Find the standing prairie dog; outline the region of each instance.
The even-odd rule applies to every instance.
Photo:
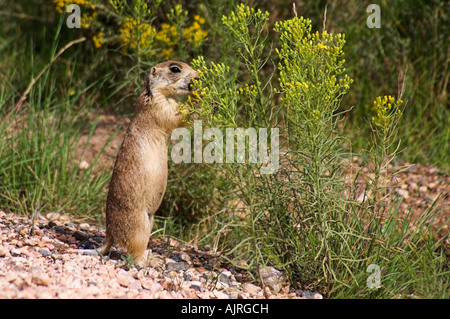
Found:
[[[181,126],[186,115],[180,113],[179,104],[177,98],[191,93],[192,80],[197,78],[199,74],[184,62],[176,61],[169,61],[155,65],[146,78],[143,90],[137,102],[135,114],[131,121],[116,159],[110,184],[106,204],[106,240],[104,245],[96,251],[102,254],[107,253],[113,244],[125,248],[139,266],[146,265],[146,251],[154,221],[154,214],[161,202],[166,189],[168,170],[168,144],[172,130]]]

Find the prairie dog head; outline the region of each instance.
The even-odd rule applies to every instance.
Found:
[[[198,72],[192,69],[190,66],[183,62],[179,61],[168,61],[156,65],[151,68],[146,85],[148,85],[147,91],[148,89],[152,95],[161,94],[168,99],[170,97],[175,98],[178,96],[190,94],[192,92],[191,88],[192,80],[199,76]]]

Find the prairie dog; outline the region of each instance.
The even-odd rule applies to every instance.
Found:
[[[168,61],[156,65],[152,67],[144,83],[143,91],[138,99],[135,113],[131,121],[116,159],[110,184],[106,204],[106,240],[104,245],[96,250],[102,254],[107,253],[113,244],[125,248],[139,266],[146,266],[146,251],[154,221],[154,214],[161,202],[166,189],[168,170],[168,144],[172,130],[182,126],[186,115],[180,113],[177,97],[191,93],[192,80],[200,75],[184,62],[176,61]]]

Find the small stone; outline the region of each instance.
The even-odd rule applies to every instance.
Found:
[[[321,294],[317,293],[316,292],[313,296],[313,299],[323,299],[323,296]]]
[[[356,200],[360,204],[364,202],[371,196],[371,192],[369,191],[368,193],[364,192],[361,193]]]
[[[428,190],[427,186],[424,185],[419,187],[419,192],[422,193],[426,193]]]
[[[70,243],[75,243],[77,240],[74,236],[70,235],[65,236],[67,237],[67,241]]]
[[[9,252],[6,248],[2,247],[0,247],[0,257],[5,257]]]
[[[411,173],[416,173],[418,169],[417,165],[412,165],[406,169],[408,170],[407,171]]]
[[[230,285],[230,280],[228,276],[223,273],[221,273],[219,277],[219,281],[228,285]]]
[[[79,165],[79,168],[83,170],[84,170],[88,169],[90,165],[86,161],[82,161]]]
[[[44,257],[46,257],[52,255],[52,253],[48,248],[44,247],[45,248],[41,248],[37,251]]]
[[[144,289],[151,290],[155,283],[154,281],[147,278],[143,278],[141,279],[140,280],[141,285]]]
[[[248,298],[244,293],[240,292],[239,292],[237,296],[238,299],[248,299]]]
[[[77,230],[73,233],[73,237],[77,238],[76,239],[81,241],[86,239],[88,238],[87,234],[81,231]]]
[[[48,213],[46,216],[47,219],[51,221],[57,220],[60,216],[60,214],[59,213],[51,212],[53,213]]]
[[[398,188],[397,193],[405,199],[408,199],[409,197],[409,192],[406,190],[402,189],[399,189]]]
[[[427,185],[429,189],[435,189],[436,188],[438,184],[434,182],[429,182],[431,183],[427,183],[429,184]]]
[[[272,267],[262,267],[259,269],[259,273],[264,284],[264,285],[269,287],[273,292],[278,293],[285,284],[286,284],[287,278],[282,272]]]
[[[252,295],[258,293],[261,289],[261,288],[253,284],[249,283],[244,283],[246,284],[242,285],[242,292],[251,294]]]
[[[20,256],[22,252],[20,249],[17,249],[15,248],[10,250],[10,254],[14,257]]]
[[[204,289],[201,285],[197,285],[193,284],[189,286],[189,288],[197,291],[200,292],[204,291]]]
[[[186,270],[188,266],[187,263],[183,262],[170,262],[166,264],[168,265],[167,266],[168,270],[175,271],[179,271]]]
[[[229,295],[222,291],[214,290],[213,292],[214,296],[218,299],[230,299],[230,295]]]
[[[180,254],[180,258],[182,261],[189,262],[187,263],[191,262],[191,257],[186,253],[182,253]]]
[[[83,231],[86,231],[90,229],[90,225],[87,223],[83,223],[79,225],[79,229]]]
[[[33,232],[35,233],[33,234],[40,237],[44,235],[44,233],[41,229],[37,228],[34,228]]]
[[[64,232],[64,228],[61,226],[55,226],[52,228],[55,232],[55,233],[59,234],[63,234]]]
[[[300,291],[300,296],[305,297],[307,299],[312,299],[314,295],[313,295],[311,291],[305,290],[304,291]]]
[[[49,286],[51,284],[51,280],[45,275],[34,275],[32,278],[32,282],[38,285],[47,286]]]
[[[128,288],[131,289],[142,290],[142,286],[139,280],[133,280],[133,281],[129,283]]]
[[[133,280],[134,280],[131,275],[124,270],[122,269],[120,269],[116,275],[117,282],[122,286],[127,287],[128,287]]]

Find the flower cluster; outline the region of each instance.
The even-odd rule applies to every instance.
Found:
[[[102,45],[104,41],[104,34],[103,32],[99,32],[99,33],[93,36],[92,39],[93,42],[95,47],[98,48],[100,48]]]
[[[377,115],[372,117],[372,123],[379,127],[383,129],[387,129],[392,122],[392,121],[401,117],[402,113],[399,107],[403,102],[401,99],[396,100],[391,96],[379,96],[373,102],[372,111]]]
[[[255,30],[262,29],[261,26],[264,26],[268,20],[269,16],[269,12],[262,12],[260,9],[256,10],[254,8],[247,6],[243,4],[238,5],[236,13],[234,11],[228,16],[223,16],[222,19],[223,24],[233,33],[236,38],[243,37],[249,37],[249,32],[248,28],[250,25],[254,25]]]
[[[114,31],[108,26],[102,24],[103,19],[98,19],[98,13],[107,17],[113,12],[102,6],[96,5],[94,0],[53,0],[55,8],[58,13],[63,14],[69,4],[79,5],[81,10],[80,23],[81,27],[85,29],[90,28],[92,43],[96,48],[100,48],[109,42],[114,45],[118,38],[123,52],[129,54],[137,54],[141,56],[151,56],[168,60],[173,58],[176,49],[183,48],[186,43],[192,48],[198,48],[207,40],[208,32],[203,28],[206,22],[205,18],[198,15],[194,16],[191,24],[186,24],[188,14],[180,4],[170,10],[171,13],[167,15],[169,22],[159,24],[153,22],[155,18],[154,8],[150,8],[146,1],[135,0],[129,3],[119,0],[113,0],[109,1],[119,19],[118,31]]]
[[[280,32],[281,47],[276,51],[280,59],[279,67],[280,73],[280,91],[283,103],[305,119],[315,122],[320,118],[327,118],[335,111],[340,99],[349,89],[352,79],[346,74],[343,66],[345,62],[343,48],[345,41],[345,36],[340,34],[334,35],[326,31],[312,33],[311,20],[301,17],[296,18],[275,23],[275,31]]]
[[[195,47],[199,47],[206,39],[208,32],[202,30],[201,25],[205,24],[205,19],[199,16],[200,15],[195,15],[194,18],[192,25],[184,29],[183,37],[190,43]]]
[[[197,15],[194,17],[194,21],[192,25],[184,29],[183,37],[190,43],[191,43],[196,47],[200,45],[206,38],[208,34],[207,32],[201,29],[201,25],[205,23],[205,19]]]
[[[166,44],[168,46],[174,46],[176,43],[178,34],[177,29],[175,26],[165,23],[161,24],[161,28],[157,33],[155,37],[155,39],[161,42]]]
[[[155,32],[149,24],[139,21],[132,17],[126,17],[125,20],[120,29],[120,41],[124,45],[123,49],[125,53],[129,51],[127,50],[136,51],[142,54],[142,53],[146,53],[151,52],[153,40],[155,36]]]
[[[191,64],[199,73],[199,78],[194,83],[194,91],[192,95],[188,97],[188,101],[183,106],[183,111],[202,115],[211,126],[235,126],[235,118],[237,113],[238,95],[227,83],[227,79],[230,78],[230,67],[222,63],[214,63],[212,60],[208,66],[203,57],[199,56],[198,58],[193,60]],[[206,83],[212,84],[206,87]]]
[[[133,51],[137,51],[138,48],[140,53],[155,55],[158,53],[167,60],[172,58],[174,50],[174,48],[179,40],[179,35],[176,26],[165,23],[162,24],[159,30],[157,30],[150,25],[144,22],[140,23],[133,18],[127,17],[120,29],[120,40],[124,47],[125,52]],[[183,33],[183,37],[187,42],[192,44],[194,48],[199,47],[206,39],[208,33],[201,29],[201,25],[205,23],[205,19],[197,15],[195,15],[193,24],[181,31]],[[155,51],[157,47],[159,51]]]

